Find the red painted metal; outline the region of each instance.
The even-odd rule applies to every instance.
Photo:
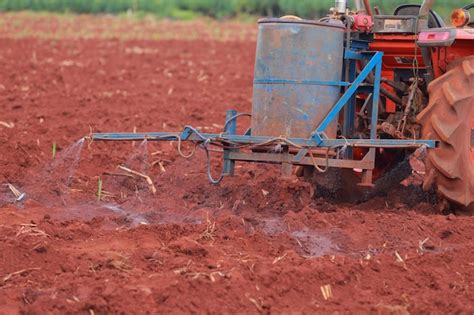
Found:
[[[352,26],[353,31],[367,32],[367,33],[371,31],[372,29],[373,24],[373,20],[372,16],[368,15],[366,15],[358,14],[354,16],[354,21],[353,28]]]
[[[370,45],[370,50],[384,52],[383,62],[382,77],[388,80],[394,80],[395,76],[394,71],[397,69],[412,69],[416,59],[419,69],[426,69],[421,53],[421,49],[418,48],[415,43],[417,36],[413,35],[387,34],[374,34],[374,41]],[[386,99],[386,112],[393,113],[396,111],[396,105],[392,100]],[[382,87],[391,93],[396,94],[394,88],[385,83],[382,83]]]

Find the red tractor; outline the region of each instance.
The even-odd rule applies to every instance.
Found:
[[[342,15],[342,9],[351,22],[352,30],[362,38],[369,40],[371,50],[384,52],[383,60],[381,93],[382,105],[379,118],[382,122],[379,127],[381,132],[398,139],[413,138],[434,139],[440,142],[436,149],[430,150],[425,160],[425,168],[417,171],[423,175],[423,188],[427,190],[434,186],[441,198],[440,206],[443,210],[449,208],[450,204],[459,205],[469,210],[474,210],[474,36],[474,21],[469,13],[474,9],[474,4],[455,10],[451,16],[451,26],[447,26],[441,17],[432,8],[434,1],[425,0],[422,5],[408,4],[399,6],[392,15],[373,14],[369,1],[356,1],[357,12],[350,13],[343,0],[337,2],[342,6],[333,13]]]

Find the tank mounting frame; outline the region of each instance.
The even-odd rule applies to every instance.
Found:
[[[331,82],[344,89],[342,95],[323,120],[315,129],[310,138],[290,138],[259,136],[252,136],[249,131],[243,135],[236,134],[238,113],[234,110],[228,110],[226,116],[225,131],[219,134],[202,133],[190,126],[186,126],[182,132],[119,133],[94,133],[89,136],[94,141],[136,141],[140,140],[157,141],[191,141],[201,144],[223,144],[223,176],[233,176],[236,161],[281,164],[283,175],[289,175],[293,165],[321,166],[341,168],[360,169],[363,173],[361,185],[371,186],[372,182],[372,172],[375,167],[375,149],[380,148],[417,148],[421,147],[434,148],[438,145],[436,140],[377,139],[376,127],[371,127],[377,125],[382,62],[383,52],[370,52],[359,49],[346,49],[344,56],[349,65],[349,81]],[[371,126],[369,139],[331,138],[326,136],[325,131],[329,124],[337,119],[341,109],[348,113],[354,110],[355,98],[358,93],[374,94],[371,100]],[[360,160],[349,158],[347,154],[337,154],[332,156],[319,154],[315,157],[311,152],[323,149],[327,150],[332,149],[344,150],[356,147],[368,148],[366,155]],[[259,150],[242,151],[242,147],[253,148],[264,144],[280,145],[281,150],[268,150],[264,153]],[[366,66],[356,75],[356,64],[357,60],[367,60]],[[344,127],[346,131],[353,128],[354,121],[346,120]],[[374,84],[367,84],[366,80],[370,73],[374,73]],[[349,114],[345,117],[355,117]]]

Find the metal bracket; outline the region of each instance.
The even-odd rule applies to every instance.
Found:
[[[312,137],[319,143],[324,144],[325,139],[323,138],[322,134],[333,121],[337,119],[340,112],[344,107],[355,95],[359,87],[365,80],[375,67],[375,80],[373,88],[372,114],[371,139],[376,139],[376,128],[378,112],[378,106],[380,91],[380,77],[381,73],[383,52],[365,53],[359,53],[351,51],[346,51],[346,58],[358,59],[364,56],[371,57],[367,65],[362,70],[338,101],[329,112],[314,132]]]
[[[235,110],[228,110],[226,113],[226,121],[225,128],[224,132],[229,135],[235,135],[237,131],[237,119],[234,119],[238,112]],[[225,147],[223,157],[224,161],[223,166],[223,176],[233,176],[235,169],[235,161],[230,158],[230,152],[234,151],[236,150],[226,149]]]

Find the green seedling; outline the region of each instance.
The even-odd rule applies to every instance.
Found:
[[[54,159],[56,155],[57,147],[56,142],[53,142],[52,147],[52,158]]]

